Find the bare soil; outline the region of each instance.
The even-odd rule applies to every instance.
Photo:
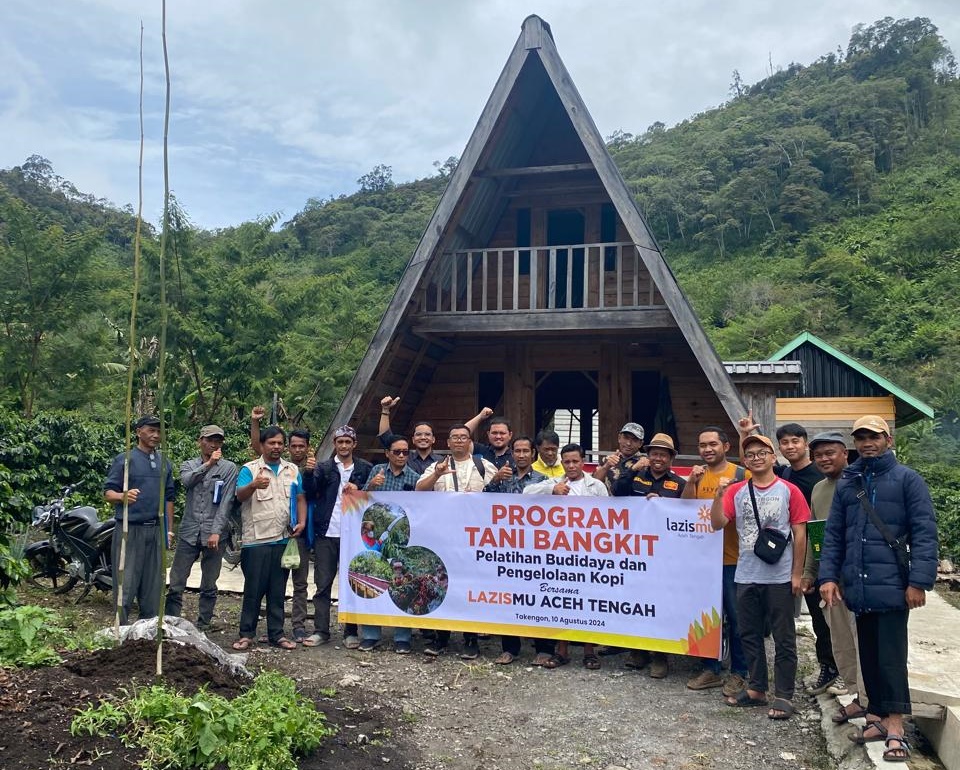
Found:
[[[422,654],[423,640],[415,634],[413,655],[393,654],[390,629],[384,629],[384,641],[373,653],[345,649],[338,632],[330,644],[288,652],[257,644],[247,656],[248,669],[273,668],[292,676],[339,730],[314,756],[302,759],[301,768],[408,768],[412,770],[558,770],[562,768],[724,768],[740,770],[762,766],[767,770],[835,767],[821,732],[819,708],[798,683],[794,718],[784,721],[769,720],[766,709],[730,708],[723,703],[719,689],[697,692],[685,688],[695,662],[672,656],[670,675],[661,681],[624,667],[625,655],[606,656],[599,672],[582,668],[580,648],[572,647],[573,662],[553,671],[531,666],[533,647],[525,643],[521,658],[506,667],[492,663],[500,651],[499,638],[482,639],[480,660],[459,660],[456,634],[450,651],[436,660]],[[114,739],[74,739],[68,733],[74,708],[135,681],[149,681],[156,648],[147,643],[140,652],[124,648],[74,658],[58,668],[0,674],[0,767],[13,769],[77,766],[130,769],[139,757]],[[212,681],[227,694],[245,686],[204,661],[167,651],[164,676],[186,691]],[[63,616],[75,625],[109,625],[110,609],[107,597],[90,597],[77,607],[62,604],[63,598],[33,595],[28,600],[63,608]],[[208,635],[227,650],[235,638],[239,598],[224,594],[218,603],[218,622],[223,628]],[[800,621],[798,643],[801,659],[798,681],[814,672],[810,627]],[[196,597],[186,596],[185,617],[194,618]]]

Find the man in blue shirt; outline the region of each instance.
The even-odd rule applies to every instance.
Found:
[[[150,415],[140,417],[134,426],[138,444],[130,451],[126,486],[123,481],[127,453],[121,453],[114,458],[104,485],[104,499],[113,504],[118,523],[122,523],[125,503],[127,507],[128,530],[124,556],[122,592],[119,584],[122,525],[114,528],[112,548],[113,580],[113,596],[121,624],[126,624],[134,600],[138,605],[140,619],[157,617],[159,609],[161,590],[164,581],[161,572],[161,556],[165,538],[168,547],[172,540],[175,489],[171,465],[158,449],[160,441],[160,420]],[[159,517],[162,509],[165,514],[165,522]]]

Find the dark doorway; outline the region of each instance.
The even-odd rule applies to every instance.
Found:
[[[553,292],[555,308],[579,308],[584,306],[584,289],[583,280],[584,248],[579,248],[557,250],[556,262],[556,282]],[[585,244],[585,218],[582,211],[575,209],[559,209],[547,211],[547,246]],[[570,273],[570,297],[567,296],[568,271]]]
[[[561,445],[570,442],[579,443],[587,452],[593,450],[598,421],[598,371],[561,371],[555,372],[537,371],[535,375],[535,430],[538,431],[552,424],[561,438]]]
[[[630,421],[636,422],[643,426],[646,432],[650,433],[653,427],[659,399],[660,379],[659,371],[632,371],[631,376],[631,413],[625,416]]]

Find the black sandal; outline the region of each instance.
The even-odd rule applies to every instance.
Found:
[[[853,719],[864,717],[869,713],[860,703],[858,699],[854,699],[851,703],[846,706],[840,706],[837,713],[831,717],[832,721],[835,725],[841,725],[846,723]],[[852,706],[856,706],[856,710],[852,712],[846,710]]]

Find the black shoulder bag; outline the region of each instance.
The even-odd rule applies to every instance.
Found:
[[[911,567],[911,546],[909,540],[909,533],[904,535],[900,538],[894,538],[887,527],[882,521],[868,498],[863,477],[859,474],[858,479],[859,488],[857,495],[862,507],[875,527],[880,533],[894,553],[901,576],[905,584],[909,584],[909,575]]]
[[[786,535],[774,527],[762,527],[759,517],[752,477],[748,482],[748,487],[754,514],[758,528],[758,535],[753,549],[756,556],[767,564],[774,564],[779,562],[792,538],[792,534]]]

